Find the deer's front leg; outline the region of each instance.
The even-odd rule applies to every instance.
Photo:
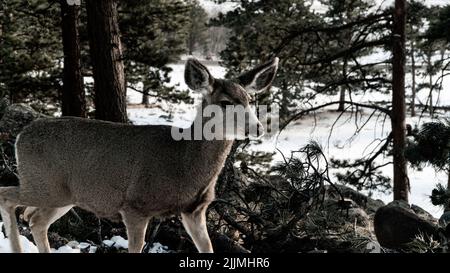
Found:
[[[121,212],[123,220],[127,230],[128,242],[128,249],[129,253],[141,253],[144,246],[145,234],[149,219],[148,217],[143,217],[136,214],[132,212]]]
[[[200,253],[213,253],[213,250],[210,238],[208,234],[206,222],[206,213],[207,205],[203,206],[192,213],[181,213],[182,218],[182,222],[188,234],[189,234],[197,248]]]

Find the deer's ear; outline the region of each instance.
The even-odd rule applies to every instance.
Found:
[[[195,91],[204,92],[209,92],[213,83],[214,79],[211,75],[207,68],[197,60],[193,58],[187,60],[185,67],[185,71],[184,75],[185,81],[189,88]]]
[[[257,93],[263,91],[269,87],[275,77],[278,68],[279,58],[275,56],[275,58],[267,62],[257,66],[249,71],[242,74],[238,77],[238,81],[248,92],[253,93]]]

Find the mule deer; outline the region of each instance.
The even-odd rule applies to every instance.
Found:
[[[75,206],[91,211],[99,217],[121,220],[126,224],[130,252],[142,252],[147,224],[151,217],[172,214],[181,214],[183,224],[199,252],[213,252],[206,225],[205,212],[213,198],[215,183],[232,145],[233,139],[213,140],[175,140],[171,137],[172,127],[159,125],[138,126],[70,117],[37,120],[26,127],[18,137],[16,147],[20,185],[0,188],[0,199],[1,213],[13,252],[21,252],[15,212],[16,206],[25,206],[24,218],[28,221],[39,252],[50,252],[47,234],[49,226]],[[200,110],[210,105],[242,105],[250,115],[243,128],[236,128],[236,135],[249,133],[248,127],[262,127],[254,113],[250,111],[248,93],[267,89],[275,76],[278,65],[278,57],[243,74],[234,80],[215,79],[204,65],[194,59],[188,59],[185,69],[185,82],[192,90],[204,93]],[[207,118],[198,113],[191,127]],[[259,135],[262,130],[256,130]]]

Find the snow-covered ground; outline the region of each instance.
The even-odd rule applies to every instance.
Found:
[[[69,243],[56,249],[51,249],[52,253],[82,253],[80,252],[94,253],[97,251],[97,247],[85,242],[70,241]],[[126,240],[120,236],[113,236],[111,239],[102,241],[104,245],[110,247],[114,247],[118,249],[128,249],[128,240]],[[27,238],[21,235],[20,238],[22,247],[24,253],[38,253],[38,250],[35,244],[27,239]],[[1,232],[3,224],[3,222],[0,222],[0,253],[11,253],[9,239],[4,236],[3,232]],[[168,248],[156,242],[149,249],[147,253],[166,253],[170,252]]]
[[[338,115],[337,113],[325,110],[314,115],[305,117],[288,126],[277,138],[265,139],[258,145],[251,145],[249,149],[256,151],[276,152],[276,148],[280,149],[285,155],[289,155],[291,151],[297,150],[311,140],[316,140],[323,146],[328,157],[339,159],[356,159],[368,154],[390,131],[390,120],[375,116],[370,119],[362,130],[355,137],[354,133],[357,129],[354,118],[351,118],[349,113],[343,115],[335,125],[333,131],[330,136],[330,130]],[[195,105],[183,104],[177,105],[162,104],[160,108],[141,108],[129,107],[128,113],[131,120],[137,124],[170,124],[182,127],[187,127],[195,117]],[[409,176],[411,183],[411,203],[421,206],[438,218],[442,212],[439,208],[432,205],[428,197],[437,183],[447,184],[447,175],[441,172],[435,172],[433,168],[427,167],[420,171],[409,169]],[[183,80],[184,65],[180,64],[170,65],[173,69],[170,85],[177,85],[182,90],[188,89]],[[354,101],[365,102],[390,101],[390,94],[369,93],[352,96]],[[443,90],[440,96],[439,105],[450,105],[450,76],[444,79]],[[219,66],[207,66],[215,77],[222,77],[225,73],[225,69]],[[338,100],[338,95],[334,96],[318,96],[314,102],[319,105],[325,102]],[[422,118],[408,118],[407,122],[413,126],[430,120],[426,116]],[[130,91],[128,95],[129,101],[133,103],[139,102],[141,94]],[[393,196],[376,192],[372,195],[388,203]],[[362,116],[358,116],[358,122],[359,126],[367,120],[371,113],[366,110]],[[428,94],[428,90],[422,90],[418,95],[418,99],[424,103]],[[382,168],[384,174],[392,177],[392,165]],[[281,160],[281,154],[275,153],[274,161]],[[411,76],[407,75],[407,83]],[[419,77],[418,81],[425,80]]]

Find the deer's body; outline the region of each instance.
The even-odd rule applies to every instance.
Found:
[[[40,119],[27,126],[19,136],[16,145],[20,186],[0,188],[0,210],[13,251],[20,253],[21,249],[15,214],[16,206],[26,206],[24,217],[29,222],[34,239],[40,252],[50,252],[47,234],[49,226],[76,205],[103,217],[123,221],[126,225],[130,252],[140,252],[144,244],[145,233],[148,221],[154,216],[181,213],[183,225],[200,252],[213,252],[207,229],[205,211],[214,197],[214,186],[235,137],[260,135],[262,125],[250,108],[248,90],[263,90],[269,86],[275,75],[278,63],[277,58],[244,74],[235,81],[214,79],[208,69],[196,60],[191,59],[186,62],[185,80],[190,88],[204,94],[200,110],[212,105],[224,109],[227,104],[243,106],[240,111],[247,117],[241,125],[229,123],[224,114],[221,126],[233,129],[231,135],[227,129],[215,140],[177,140],[173,136],[174,127],[153,125],[139,126],[76,118]],[[210,116],[204,117],[199,110],[195,121],[187,132],[194,135],[195,125],[211,120]]]
[[[120,220],[120,211],[133,210],[143,216],[150,216],[188,212],[201,202],[211,201],[214,196],[214,184],[228,154],[232,141],[228,140],[207,141],[203,140],[186,140],[176,141],[171,138],[171,126],[156,125],[138,126],[77,118],[59,118],[37,120],[23,130],[17,142],[17,154],[21,187],[20,204],[28,206],[54,208],[75,205],[90,211],[101,217]]]

